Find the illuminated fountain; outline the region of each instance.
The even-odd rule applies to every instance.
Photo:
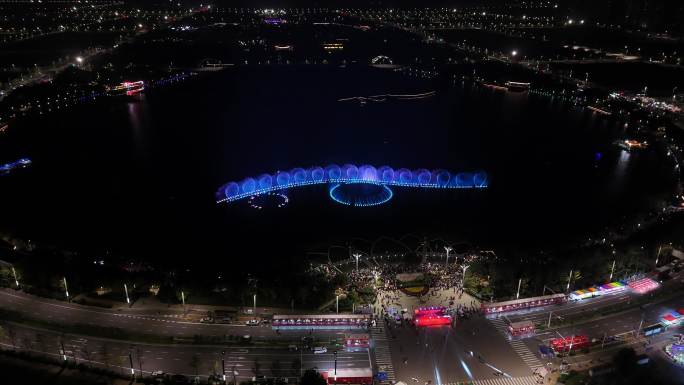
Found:
[[[464,172],[455,174],[445,170],[430,171],[426,169],[411,170],[403,168],[396,170],[388,166],[376,167],[369,165],[356,166],[351,164],[341,166],[333,165],[324,167],[297,168],[287,171],[281,171],[271,174],[263,174],[257,177],[249,177],[237,182],[230,182],[220,187],[216,194],[217,203],[232,202],[248,198],[253,202],[255,197],[278,191],[282,192],[291,188],[323,184],[329,185],[329,196],[336,202],[346,205],[358,207],[374,206],[388,202],[393,197],[394,193],[391,187],[431,189],[482,189],[488,186],[487,174],[483,172]]]

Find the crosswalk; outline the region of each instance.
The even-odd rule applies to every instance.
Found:
[[[533,371],[543,366],[542,362],[536,357],[522,341],[509,339],[506,321],[502,318],[488,319],[498,331],[503,334],[504,337],[518,355],[525,363]]]
[[[378,373],[379,372],[387,372],[387,380],[380,382],[381,384],[394,383],[396,380],[395,374],[392,362],[391,353],[389,343],[383,322],[378,322],[377,325],[371,328],[371,336],[374,343],[374,355]]]
[[[472,381],[455,382],[443,383],[440,385],[535,385],[539,384],[537,378],[533,376],[525,376],[527,377],[507,378],[503,377]]]
[[[479,380],[472,383],[475,385],[534,385],[538,384],[536,376],[525,376],[527,377],[507,378],[494,378],[483,380]]]

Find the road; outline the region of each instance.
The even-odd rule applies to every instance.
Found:
[[[414,328],[410,326],[388,327],[392,361],[397,380],[409,383],[421,383],[448,384],[472,380],[477,384],[535,384],[537,380],[533,372],[543,367],[558,368],[561,358],[542,359],[538,351],[538,346],[562,335],[584,334],[596,339],[613,336],[624,337],[619,341],[605,344],[604,349],[594,348],[589,355],[581,354],[563,359],[579,368],[587,368],[601,362],[607,362],[617,349],[627,344],[642,352],[646,349],[646,341],[642,338],[633,338],[639,328],[656,323],[663,314],[684,306],[684,296],[659,303],[649,304],[606,316],[583,324],[582,319],[609,306],[631,302],[641,297],[635,293],[625,292],[554,306],[504,314],[498,317],[486,318],[476,314],[452,327]],[[530,320],[539,325],[548,323],[551,314],[551,329],[542,331],[534,337],[520,341],[510,341],[507,337],[507,325],[511,322]],[[658,352],[658,344],[664,344],[677,329],[673,329],[651,341],[649,351]],[[427,305],[448,305],[442,295],[429,298]],[[573,326],[553,327],[560,320],[577,319]],[[663,286],[668,290],[675,290],[680,283],[674,279]],[[398,306],[406,306],[400,295]]]
[[[308,333],[303,331],[285,332],[278,334],[268,326],[246,326],[242,324],[209,324],[187,321],[182,316],[182,312],[175,311],[139,310],[123,308],[119,309],[108,309],[93,307],[36,297],[9,289],[0,289],[0,308],[15,311],[27,317],[64,324],[78,325],[78,324],[117,328],[131,333],[144,334],[150,334],[173,337],[190,338],[196,335],[209,336],[241,336],[247,334],[251,335],[253,339],[278,340],[287,340],[296,339]],[[316,331],[315,335],[319,338],[332,339],[338,338],[344,335],[344,331]]]
[[[334,369],[334,358],[332,351],[322,354],[314,354],[308,350],[293,351],[287,348],[255,347],[256,346],[234,347],[194,345],[133,344],[129,342],[94,338],[88,336],[62,335],[51,331],[35,329],[11,324],[0,343],[4,349],[13,349],[47,355],[59,359],[64,359],[61,348],[63,342],[67,360],[79,362],[87,362],[92,365],[118,370],[125,374],[130,373],[130,362],[132,358],[135,373],[142,371],[147,374],[160,370],[166,373],[181,374],[188,376],[198,375],[204,377],[221,372],[221,352],[225,350],[225,366],[227,375],[231,377],[234,370],[238,381],[244,381],[258,375],[269,377],[298,377],[300,372],[309,368]],[[337,368],[361,368],[370,366],[370,357],[367,348],[353,352],[340,351],[337,356]]]

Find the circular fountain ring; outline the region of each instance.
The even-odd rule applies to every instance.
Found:
[[[383,184],[364,181],[352,182],[331,184],[329,193],[332,200],[340,204],[357,207],[364,207],[381,205],[391,200],[393,196],[393,192],[387,185]]]

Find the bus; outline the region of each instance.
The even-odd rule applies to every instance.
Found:
[[[520,321],[518,322],[514,322],[508,325],[508,331],[511,337],[515,337],[528,336],[535,334],[535,324],[531,321]]]
[[[360,333],[356,334],[345,334],[345,341],[344,346],[349,349],[358,348],[368,348],[369,346],[370,338],[369,334],[365,333]]]
[[[660,324],[662,323],[656,323],[658,324],[651,325],[647,327],[643,328],[642,332],[645,337],[646,337],[658,334],[664,331],[665,329],[664,325]]]

